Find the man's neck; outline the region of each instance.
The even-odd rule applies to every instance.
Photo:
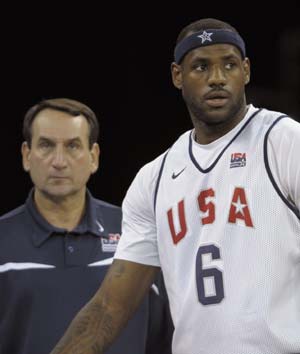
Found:
[[[50,224],[56,227],[66,229],[70,232],[72,230],[79,224],[85,210],[86,189],[83,190],[74,195],[68,196],[64,198],[52,198],[38,190],[35,190],[34,195],[34,201],[37,208],[40,213],[48,222]]]
[[[240,108],[242,109],[237,113],[233,119],[225,121],[219,124],[207,124],[200,121],[194,119],[195,135],[195,140],[200,144],[206,145],[218,139],[226,134],[230,131],[236,127],[245,116],[247,112],[248,108],[246,105]]]

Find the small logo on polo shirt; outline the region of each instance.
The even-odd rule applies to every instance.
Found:
[[[99,221],[96,220],[96,223],[98,227],[100,233],[102,233],[104,230],[104,228]]]
[[[109,233],[108,236],[108,238],[101,238],[102,247],[102,251],[105,252],[115,252],[120,238],[120,234],[116,233],[116,234]]]

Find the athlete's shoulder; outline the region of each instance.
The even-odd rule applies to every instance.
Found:
[[[154,159],[146,164],[139,170],[138,175],[144,176],[148,176],[149,179],[152,180],[157,178],[161,169],[165,159],[169,153],[171,151],[180,150],[183,144],[184,145],[188,144],[190,133],[191,135],[191,130],[189,130],[180,135],[171,147]]]
[[[124,205],[136,204],[137,202],[139,206],[145,205],[152,206],[156,189],[160,174],[163,168],[165,160],[169,153],[178,142],[182,139],[188,139],[183,136],[188,136],[188,131],[178,138],[172,146],[157,157],[140,168],[132,182],[126,194],[125,201],[122,205],[124,210]]]
[[[287,117],[289,116],[285,113],[280,111],[271,110],[267,108],[255,108],[253,105],[252,107],[254,110],[254,115],[256,112],[257,116],[261,119],[264,119],[266,123],[272,123],[282,117]]]
[[[145,200],[151,199],[155,189],[156,182],[158,178],[160,171],[162,165],[164,160],[168,153],[168,150],[167,150],[151,161],[142,166],[138,171],[135,176],[126,194],[125,202],[134,195],[136,197],[138,196],[145,204]],[[123,208],[124,210],[124,203]]]
[[[295,136],[299,138],[300,136],[300,123],[291,117],[287,114],[283,112],[271,110],[264,108],[260,110],[259,114],[270,127],[269,132],[270,133],[269,138],[274,137],[280,138],[289,137]]]
[[[274,154],[274,159],[277,160],[278,165],[278,159],[283,161],[284,164],[289,162],[296,158],[297,161],[300,148],[300,123],[289,117],[284,117],[281,119],[276,121],[270,128],[266,138],[270,148],[270,154]],[[294,160],[293,164],[299,165]]]
[[[274,125],[273,131],[279,133],[283,134],[287,136],[293,136],[295,135],[299,137],[300,131],[300,123],[291,117],[287,116],[283,116],[283,119],[280,119],[276,125]]]
[[[249,105],[250,119],[257,131],[261,132],[262,136],[266,136],[269,140],[271,135],[274,136],[277,134],[281,134],[284,132],[290,132],[294,130],[298,130],[300,125],[287,114],[283,112],[279,111],[271,110],[267,108],[257,108],[252,105]]]

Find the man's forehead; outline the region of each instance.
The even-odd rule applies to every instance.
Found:
[[[38,137],[42,136],[53,139],[60,139],[69,140],[78,137],[86,136],[89,132],[89,127],[87,121],[83,115],[73,116],[65,112],[50,110],[44,110],[39,112],[35,118],[32,125],[32,133],[33,137]]]
[[[64,126],[71,126],[75,128],[82,129],[83,127],[88,125],[86,118],[82,115],[74,116],[66,112],[49,109],[46,109],[39,112],[36,116],[32,124],[32,125],[40,128],[44,127],[50,129],[55,128],[59,125]]]
[[[37,113],[34,119],[34,121],[42,118],[49,118],[53,119],[56,118],[67,119],[71,120],[80,117],[86,120],[86,119],[83,115],[79,114],[78,115],[74,115],[70,113],[65,111],[59,110],[52,108],[44,108]]]

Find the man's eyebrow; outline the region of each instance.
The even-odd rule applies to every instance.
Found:
[[[81,141],[81,138],[78,136],[72,138],[65,140],[69,142],[77,141]]]
[[[227,60],[234,59],[238,59],[238,56],[235,54],[227,54],[229,55],[224,55],[222,58],[222,59]]]
[[[40,136],[38,140],[44,140],[51,141],[55,142],[55,138],[50,137],[46,136]],[[75,136],[75,137],[70,138],[65,141],[69,142],[76,141],[81,141],[81,138],[79,136]]]
[[[54,140],[50,137],[44,136],[40,136],[38,140],[41,141],[39,140],[52,141],[54,142]]]

